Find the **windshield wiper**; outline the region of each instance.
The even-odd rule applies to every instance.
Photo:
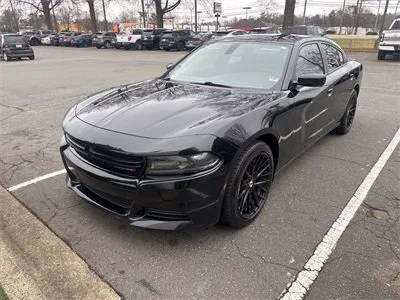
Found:
[[[215,83],[208,81],[207,82],[201,83],[194,83],[196,84],[209,86],[220,87],[228,88],[232,88],[231,86],[222,84]]]

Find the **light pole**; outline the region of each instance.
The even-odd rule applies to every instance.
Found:
[[[304,8],[303,17],[303,24],[306,25],[306,12],[307,4],[307,0],[305,0]]]
[[[344,21],[344,17],[346,4],[346,0],[343,1],[343,6],[342,10],[341,19],[339,33],[340,34],[342,33],[342,29]]]
[[[395,10],[395,17],[397,17],[397,12],[400,4],[400,0],[398,0]]]
[[[248,10],[249,10],[253,7],[250,7],[246,6],[248,7],[243,7],[244,10],[246,10],[246,21],[248,18]]]
[[[386,3],[384,12],[381,22],[381,24],[379,32],[379,35],[381,38],[383,30],[385,25],[385,21],[386,17],[389,4],[389,0],[386,0]]]
[[[194,0],[194,4],[195,16],[195,32],[196,34],[198,30],[197,29],[198,24],[197,13],[197,0]]]
[[[379,16],[381,5],[381,0],[379,0],[378,10],[376,19],[375,26],[374,28],[377,29],[378,25]]]

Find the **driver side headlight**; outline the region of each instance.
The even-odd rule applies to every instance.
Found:
[[[218,157],[211,153],[208,152],[198,153],[199,154],[189,155],[165,156],[157,156],[149,157],[148,160],[146,174],[149,175],[178,175],[195,173],[209,169],[217,165],[220,160]]]

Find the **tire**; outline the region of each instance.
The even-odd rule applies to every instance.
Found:
[[[378,53],[378,60],[385,60],[386,56],[386,52],[384,51],[379,50]]]
[[[118,45],[115,46],[116,49],[120,49],[120,46]]]
[[[274,161],[273,154],[270,147],[266,143],[258,141],[253,144],[238,154],[238,156],[234,161],[227,182],[221,216],[221,222],[235,228],[241,228],[246,226],[253,222],[262,210],[267,200],[270,187],[273,180],[274,172]],[[253,212],[249,212],[253,209]],[[260,176],[254,175],[259,174]],[[258,197],[259,201],[256,200]]]
[[[356,91],[354,89],[351,95],[350,99],[346,108],[346,110],[340,121],[340,122],[339,126],[335,129],[333,131],[334,134],[338,134],[342,135],[346,134],[351,130],[353,123],[356,111],[357,103],[357,99],[358,95]]]
[[[4,61],[8,62],[10,60],[6,53],[3,53],[3,58],[2,56],[3,60]]]
[[[40,45],[40,41],[38,39],[34,38],[30,40],[30,45],[33,46],[39,46]]]
[[[108,41],[106,41],[104,45],[104,48],[108,49],[111,48],[111,43]]]
[[[177,46],[177,50],[180,51],[186,50],[185,49],[185,44],[181,42],[179,42]]]
[[[136,45],[136,49],[139,50],[143,50],[143,45],[141,40],[137,40],[135,44]]]
[[[99,49],[103,48],[99,45],[96,45],[97,50],[98,49]]]
[[[31,60],[34,60],[35,58],[35,56],[33,55],[31,56],[29,56],[30,61]]]

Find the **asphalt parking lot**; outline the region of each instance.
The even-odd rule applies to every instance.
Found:
[[[364,76],[355,123],[351,132],[345,136],[328,135],[280,173],[273,185],[268,205],[253,225],[241,230],[234,230],[220,225],[201,231],[179,232],[152,231],[129,227],[81,200],[65,187],[64,174],[15,190],[14,195],[66,242],[102,277],[124,298],[237,298],[270,299],[277,298],[303,266],[394,136],[400,125],[400,61],[377,62],[376,53],[355,53],[350,55],[364,64]],[[111,86],[143,80],[161,74],[167,63],[176,62],[185,52],[137,51],[35,47],[36,61],[0,62],[0,184],[7,188],[63,168],[57,149],[61,132],[61,120],[67,109],[86,95]],[[400,297],[400,146],[397,147],[376,181],[363,205],[340,240],[330,259],[312,287],[307,297],[314,299],[348,298],[355,299]]]

